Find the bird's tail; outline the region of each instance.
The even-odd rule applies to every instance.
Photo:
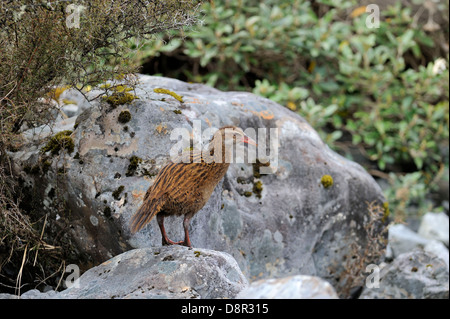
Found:
[[[137,232],[143,228],[146,224],[150,222],[153,218],[161,209],[164,203],[163,198],[156,198],[151,200],[144,200],[144,202],[131,219],[130,226],[131,231],[133,234]]]

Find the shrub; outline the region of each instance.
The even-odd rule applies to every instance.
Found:
[[[4,134],[18,132],[25,122],[30,126],[41,124],[43,118],[48,120],[51,104],[42,102],[39,98],[43,97],[55,87],[74,87],[80,90],[135,71],[136,67],[129,58],[131,50],[125,43],[132,38],[149,38],[156,33],[171,29],[180,29],[195,22],[195,15],[199,1],[169,1],[133,2],[125,0],[113,1],[102,0],[86,1],[75,1],[73,5],[63,1],[55,1],[39,4],[32,0],[22,0],[13,2],[1,3],[0,8],[0,100],[1,129]]]

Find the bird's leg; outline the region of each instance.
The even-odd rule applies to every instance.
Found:
[[[184,242],[174,242],[168,238],[168,237],[165,230],[164,223],[164,215],[160,214],[157,214],[157,220],[162,236],[162,245],[169,245],[180,244]]]
[[[182,244],[188,247],[192,247],[192,245],[189,236],[189,229],[188,231],[190,220],[192,216],[191,216],[187,214],[184,218],[183,224],[185,235],[185,239],[183,243]]]

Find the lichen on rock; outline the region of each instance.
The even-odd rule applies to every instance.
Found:
[[[131,102],[139,98],[135,95],[124,91],[121,92],[115,92],[112,94],[108,96],[104,96],[103,99],[105,101],[111,106],[114,108],[120,105],[132,103]]]
[[[72,131],[68,130],[64,130],[54,135],[48,142],[41,150],[44,154],[50,150],[52,155],[58,155],[61,149],[65,149],[67,150],[69,154],[73,152],[74,148],[74,142],[71,136],[72,132]]]
[[[323,175],[321,179],[321,183],[324,188],[328,188],[332,186],[334,182],[332,176],[330,175]]]
[[[183,97],[174,92],[167,89],[161,88],[155,88],[153,91],[156,93],[158,93],[170,95],[180,102],[183,103]]]
[[[123,124],[124,124],[130,121],[131,119],[131,113],[127,110],[121,111],[118,117],[118,121]]]

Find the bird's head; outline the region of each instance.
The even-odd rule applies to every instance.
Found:
[[[218,141],[224,145],[232,146],[234,144],[248,144],[257,146],[257,143],[251,138],[244,133],[240,128],[233,126],[224,126],[217,131],[210,142],[214,142]]]
[[[251,138],[244,133],[241,129],[234,126],[224,126],[215,132],[209,144],[209,151],[211,156],[214,156],[214,162],[219,163],[231,163],[234,146],[251,144],[257,146],[256,142]]]

